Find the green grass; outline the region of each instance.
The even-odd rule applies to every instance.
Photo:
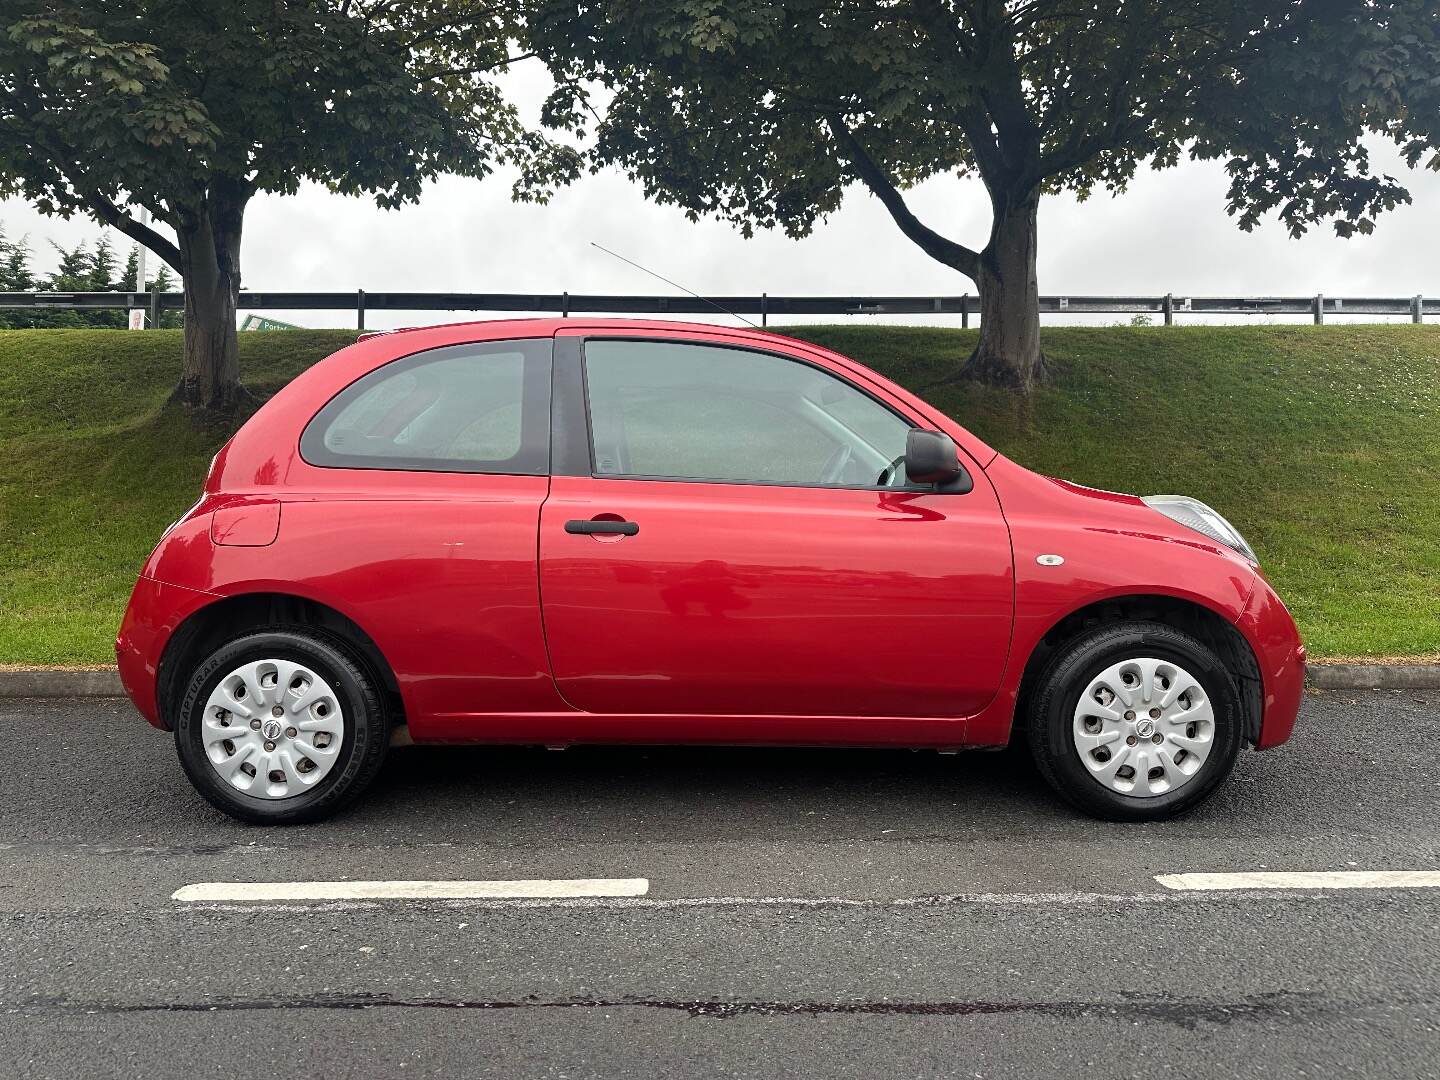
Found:
[[[138,569],[163,528],[195,501],[208,462],[228,432],[199,430],[166,401],[179,375],[181,331],[0,330],[0,663],[39,665],[113,663],[113,638]],[[272,393],[308,365],[355,339],[354,332],[261,332],[240,336],[243,379],[259,395]]]
[[[917,390],[1009,456],[1034,469],[1117,491],[1189,493],[1215,505],[1244,531],[1294,611],[1315,656],[1431,656],[1440,651],[1440,326],[1049,328],[1043,338],[1056,378],[1027,401],[945,378],[974,342],[973,332],[922,328],[812,327],[785,331],[836,348]],[[165,403],[179,366],[179,332],[5,331],[0,333],[0,664],[104,664],[135,573],[160,530],[194,500],[205,466],[226,432],[199,430]],[[242,370],[247,384],[261,396],[355,336],[342,330],[242,334]]]

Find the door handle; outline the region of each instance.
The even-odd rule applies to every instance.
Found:
[[[636,535],[640,529],[638,523],[620,520],[595,520],[568,520],[564,527],[567,533],[584,535],[607,534],[630,536]]]

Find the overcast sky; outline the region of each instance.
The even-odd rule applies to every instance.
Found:
[[[719,221],[688,222],[679,210],[649,204],[623,176],[613,172],[584,178],[543,207],[510,203],[510,176],[498,174],[483,182],[450,177],[430,184],[421,202],[398,211],[382,211],[366,200],[338,197],[312,184],[293,197],[257,196],[247,212],[242,271],[246,288],[271,290],[667,292],[666,287],[589,246],[596,241],[701,293],[956,294],[974,290],[967,279],[932,261],[902,237],[877,200],[858,187],[850,191],[842,209],[802,242],[765,232],[749,240]],[[1162,173],[1145,172],[1117,198],[1099,194],[1084,204],[1065,194],[1045,198],[1040,215],[1039,279],[1042,293],[1399,296],[1440,294],[1440,174],[1408,171],[1387,146],[1377,146],[1375,168],[1403,175],[1414,202],[1380,218],[1373,236],[1339,239],[1327,224],[1294,241],[1274,219],[1247,235],[1224,212],[1225,174],[1219,163],[1187,163]],[[908,194],[913,210],[930,226],[973,247],[982,245],[988,230],[989,206],[977,182],[938,178]],[[0,224],[10,238],[28,234],[42,269],[54,264],[46,240],[69,244],[100,233],[92,221],[45,218],[19,200],[0,201]],[[461,315],[371,312],[368,325],[379,327],[465,318]],[[512,78],[512,92],[529,108],[543,92],[543,73],[533,69]],[[307,325],[351,325],[344,313],[270,313]]]

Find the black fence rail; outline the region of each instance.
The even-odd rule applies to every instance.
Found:
[[[241,292],[238,307],[245,310],[353,310],[359,328],[364,330],[367,311],[547,312],[565,316],[580,314],[714,314],[721,310],[743,316],[758,316],[763,326],[771,316],[943,314],[960,316],[963,327],[979,314],[979,299],[972,294],[941,296],[716,296],[712,297],[562,293],[490,293],[358,292]],[[1209,297],[1168,294],[1161,296],[1040,296],[1040,313],[1052,315],[1155,315],[1167,326],[1184,315],[1308,315],[1319,325],[1328,316],[1399,316],[1420,324],[1427,315],[1440,315],[1440,298],[1411,297]],[[152,293],[11,293],[0,293],[0,308],[121,309],[148,311],[153,323],[161,311],[183,309],[183,294],[176,292]]]

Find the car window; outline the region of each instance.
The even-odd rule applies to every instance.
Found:
[[[673,342],[591,339],[585,346],[586,383],[591,423],[593,468],[598,475],[846,487],[904,486],[903,457],[910,424],[878,401],[828,372],[806,363],[756,351]]]
[[[437,471],[543,474],[548,469],[548,417],[550,340],[539,339],[446,347],[414,355],[380,367],[349,386],[322,408],[302,434],[301,454],[311,464],[332,467]]]

